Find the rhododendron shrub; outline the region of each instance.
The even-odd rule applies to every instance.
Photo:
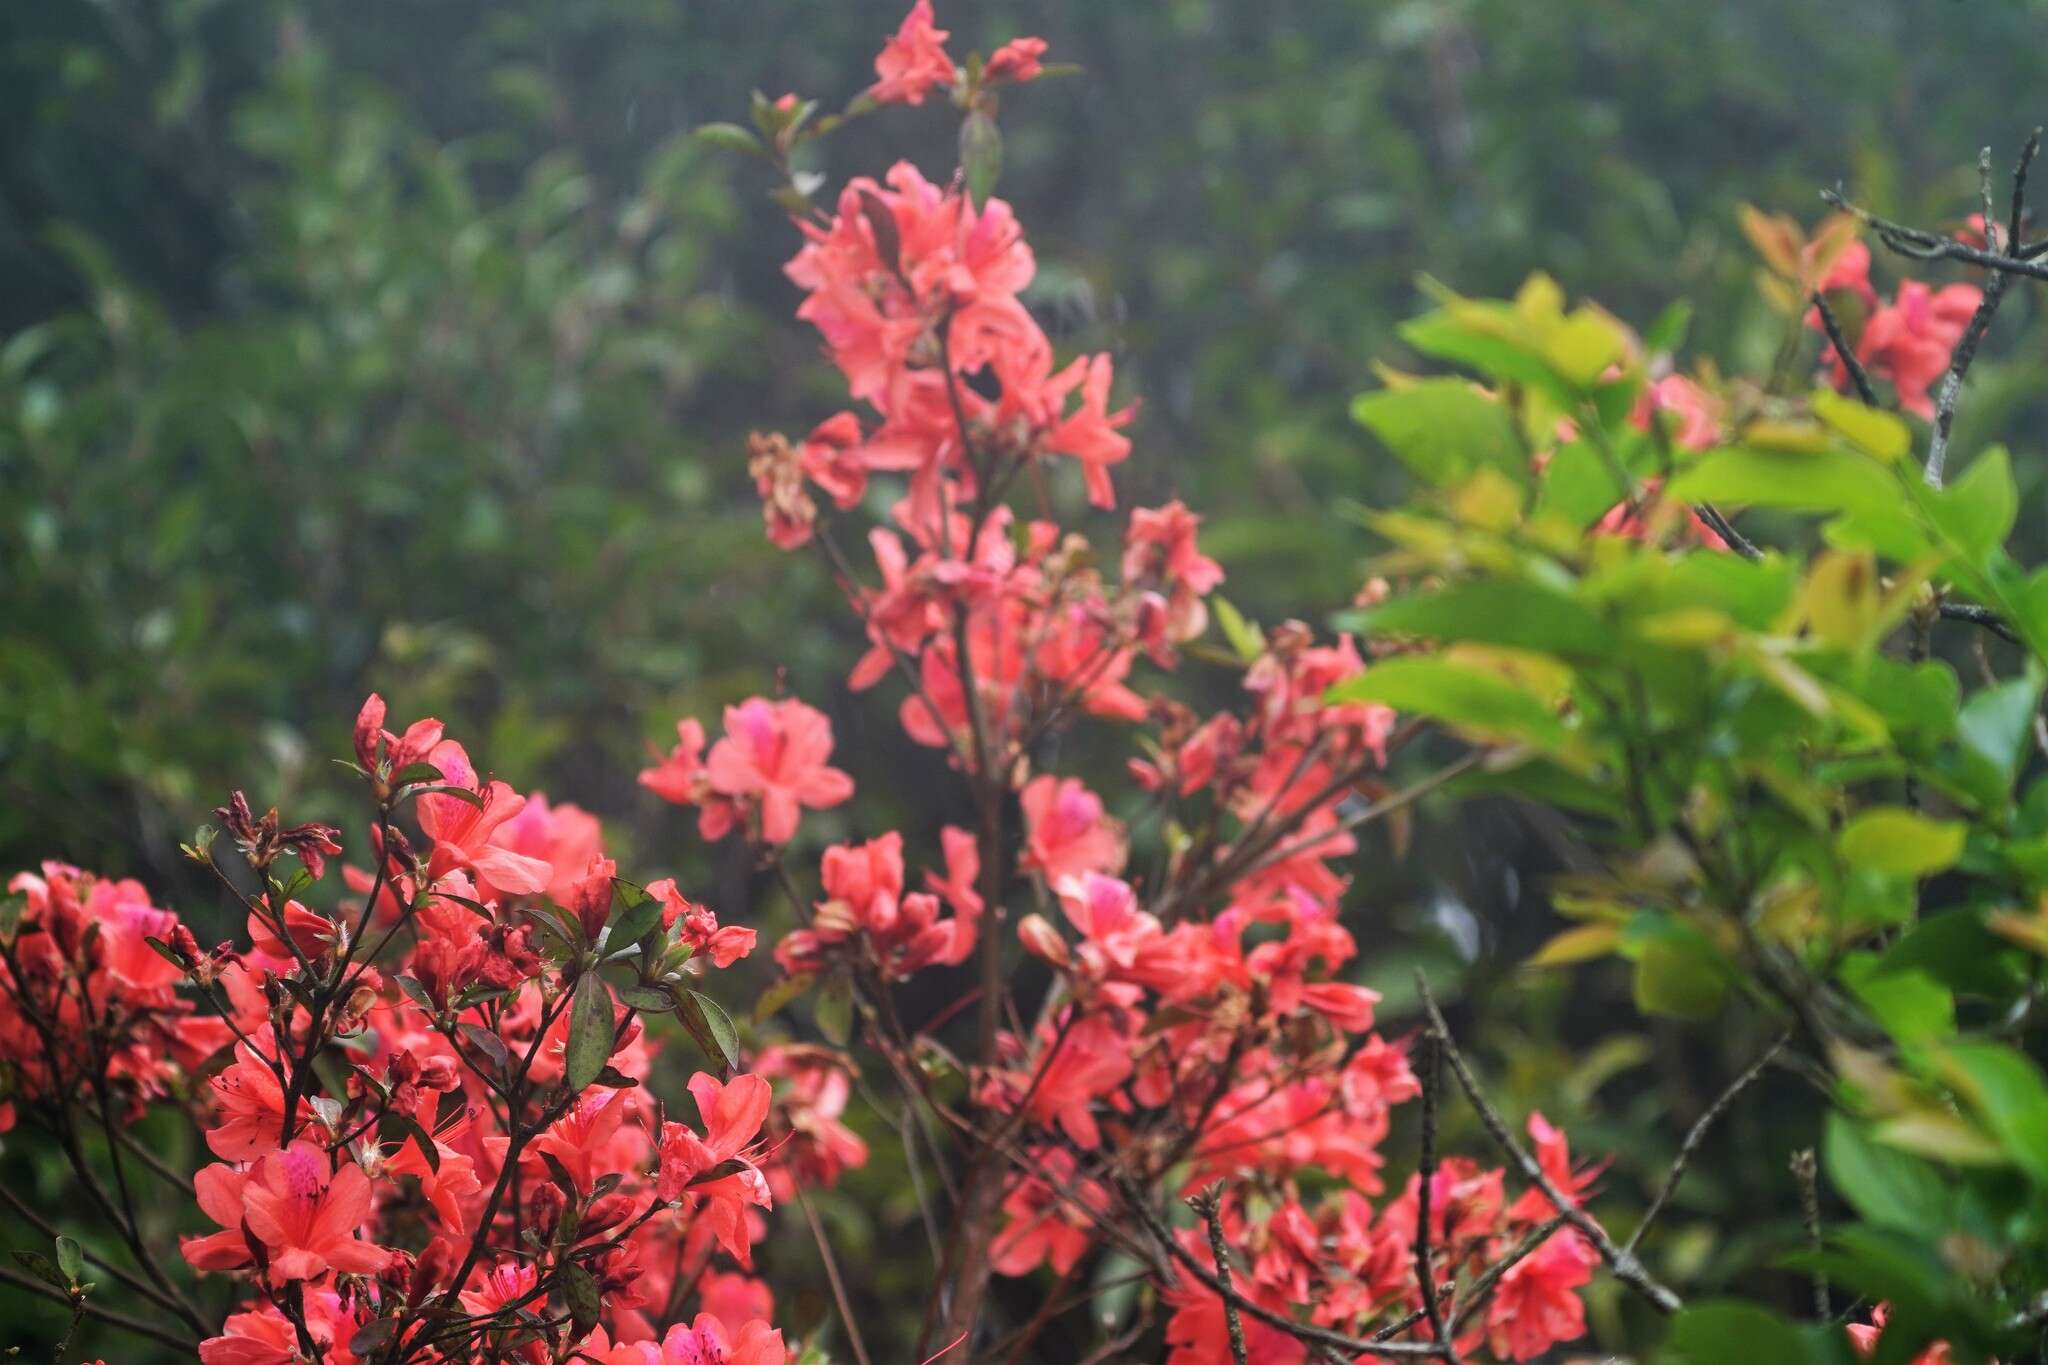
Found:
[[[827,566],[865,643],[844,674],[947,767],[954,812],[934,828],[887,828],[865,796],[893,775],[844,771],[826,711],[784,694],[683,718],[638,781],[744,855],[797,912],[769,951],[776,982],[740,1012],[723,975],[758,952],[761,931],[671,877],[625,878],[594,815],[500,779],[433,719],[396,729],[374,694],[353,725],[360,827],[294,822],[234,791],[184,853],[217,876],[243,931],[210,948],[144,888],[53,862],[17,877],[0,947],[1,1123],[51,1138],[114,1244],[92,1254],[17,1194],[14,1210],[55,1239],[14,1282],[217,1365],[581,1360],[613,1365],[1052,1358],[1055,1322],[1092,1331],[1092,1360],[1144,1355],[1183,1365],[1399,1359],[1534,1361],[1589,1336],[1588,1286],[1629,1295],[1608,1326],[1696,1361],[2007,1357],[2040,1324],[2048,1087],[2024,1051],[2039,983],[2048,803],[2020,790],[2048,657],[2048,589],[2001,551],[2017,502],[2002,453],[1945,485],[1945,445],[1963,375],[2006,286],[1902,280],[1881,304],[1858,224],[1909,258],[2025,274],[2020,218],[1944,237],[1844,211],[1810,237],[1787,219],[1751,220],[1791,357],[1764,383],[1677,369],[1682,320],[1641,335],[1539,276],[1505,303],[1443,294],[1403,339],[1459,374],[1386,373],[1357,416],[1419,481],[1411,504],[1370,518],[1388,548],[1335,628],[1250,625],[1227,603],[1195,509],[1120,500],[1136,408],[1109,354],[1062,355],[1025,302],[1037,260],[999,178],[998,96],[1058,72],[1035,37],[956,61],[928,0],[917,1],[842,114],[790,94],[706,135],[767,162],[794,228],[787,272],[848,405],[752,438],[745,459],[771,542]],[[1432,795],[1507,794],[1554,811],[1578,859],[1553,904],[1579,921],[1538,954],[1539,971],[1618,954],[1642,1009],[1757,1041],[1632,1214],[1599,1208],[1625,1180],[1540,1113],[1504,1117],[1423,978],[1409,1026],[1384,1032],[1347,893],[1374,870],[1364,839]],[[1657,1228],[1708,1128],[1776,1063],[1828,1097],[1787,1287],[1818,1276],[1806,1323],[1765,1302],[1695,1302]],[[859,1312],[811,1198],[872,1158],[854,1108],[885,1105],[927,1237],[902,1243],[929,1295],[882,1320]],[[902,160],[818,200],[812,143],[893,105],[958,114],[960,164],[934,175]],[[809,1238],[834,1311],[792,1319],[762,1244]],[[210,1158],[187,1178],[133,1138],[154,1105],[189,1114]],[[2016,652],[1967,696],[1934,636],[1985,629]],[[145,1176],[181,1192],[195,1216],[170,1268],[134,1193]],[[1764,544],[1736,521],[1756,507],[1817,517]],[[1922,465],[1912,425],[1880,407],[1872,376],[1935,428]],[[1485,1148],[1450,1151],[1439,1139],[1453,1105]],[[653,1060],[673,1048],[698,1054],[671,1094]],[[1853,1216],[1821,1225],[1819,1169]],[[1081,1284],[1129,1291],[1098,1320]]]

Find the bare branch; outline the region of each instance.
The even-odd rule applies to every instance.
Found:
[[[1249,1365],[1248,1352],[1240,1314],[1232,1296],[1232,1276],[1229,1252],[1221,1220],[1221,1181],[1186,1201],[1188,1205],[1204,1221],[1218,1280],[1224,1291],[1224,1304],[1227,1329],[1234,1365]]]
[[[1435,1279],[1431,1264],[1430,1237],[1433,1185],[1437,1167],[1436,1149],[1441,1047],[1436,1035],[1425,1035],[1421,1041],[1424,1051],[1416,1071],[1421,1087],[1422,1110],[1418,1178],[1418,1212],[1414,1246],[1415,1270],[1419,1292],[1423,1300],[1422,1311],[1431,1330],[1432,1339],[1445,1346],[1445,1359],[1452,1365],[1459,1365],[1459,1358],[1447,1331],[1434,1289]]]
[[[86,1298],[77,1299],[33,1277],[6,1267],[0,1267],[0,1282],[73,1307],[75,1312],[82,1308],[84,1314],[125,1331],[150,1339],[182,1353],[193,1350],[193,1343],[149,1322],[100,1307]]]
[[[1817,1160],[1813,1148],[1804,1148],[1793,1153],[1790,1164],[1791,1171],[1800,1188],[1803,1224],[1810,1249],[1818,1253],[1822,1247],[1822,1233],[1817,1178]],[[1831,1315],[1829,1282],[1824,1270],[1815,1269],[1813,1280],[1815,1321],[1825,1323]]]
[[[1815,291],[1810,298],[1823,324],[1824,329],[1837,357],[1842,361],[1863,404],[1875,408],[1880,406],[1868,375],[1861,362],[1847,343],[1838,321],[1822,293]]]
[[[1713,1102],[1693,1125],[1682,1142],[1663,1184],[1622,1249],[1624,1254],[1633,1256],[1647,1230],[1667,1205],[1681,1181],[1692,1157],[1709,1129],[1723,1115],[1740,1093],[1753,1083],[1789,1041],[1789,1034],[1781,1033],[1750,1066],[1745,1069]]]

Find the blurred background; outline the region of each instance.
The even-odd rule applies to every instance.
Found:
[[[904,6],[894,0],[58,0],[0,17],[0,870],[52,857],[137,876],[204,927],[229,928],[214,893],[180,866],[175,847],[235,785],[293,817],[360,820],[335,769],[357,703],[375,688],[401,721],[434,713],[501,777],[599,813],[626,869],[675,875],[731,918],[749,918],[759,887],[632,779],[677,718],[783,684],[830,711],[863,800],[806,826],[816,840],[939,823],[951,791],[935,758],[901,739],[892,693],[844,694],[859,632],[812,559],[768,547],[743,462],[750,427],[803,431],[843,403],[779,271],[797,237],[764,197],[766,170],[691,144],[694,124],[744,117],[750,89],[848,99]],[[1968,210],[1981,143],[2005,161],[2034,122],[2048,9],[2022,0],[1668,4],[1599,0],[956,1],[939,6],[956,55],[1032,32],[1086,71],[1008,96],[1004,181],[1040,255],[1031,301],[1061,343],[1115,352],[1123,391],[1144,401],[1119,489],[1126,504],[1186,498],[1247,617],[1321,619],[1355,591],[1370,543],[1341,505],[1382,499],[1400,484],[1345,413],[1432,275],[1469,294],[1504,293],[1538,267],[1640,326],[1679,296],[1698,308],[1689,349],[1734,371],[1766,365],[1781,328],[1754,293],[1738,203],[1817,219],[1824,184],[1907,221],[1944,224]],[[1625,976],[1529,979],[1506,971],[1554,926],[1540,889],[1556,855],[1516,809],[1425,813],[1410,848],[1366,847],[1354,892],[1367,978],[1389,982],[1391,1028],[1412,962],[1460,969],[1468,1016],[1503,1022],[1486,1054],[1512,1107],[1540,1099],[1621,1172],[1655,1168],[1749,1040],[1699,1058],[1625,1011]],[[1749,1190],[1783,1184],[1783,1141],[1750,1147],[1798,1091],[1746,1106],[1686,1188],[1695,1275],[1743,1275],[1771,1230],[1728,1227]],[[2026,497],[2037,491],[2043,348],[2032,291],[2016,292],[1979,367],[1959,441],[2011,440]],[[936,176],[951,166],[950,118],[930,109],[867,119],[829,145],[830,184],[907,154]],[[914,1215],[883,1146],[826,1211],[854,1254]],[[898,1289],[870,1262],[859,1293],[886,1304]],[[1109,533],[1062,487],[1062,518]],[[813,1276],[799,1243],[776,1283]],[[0,1180],[50,1178],[0,1163]]]

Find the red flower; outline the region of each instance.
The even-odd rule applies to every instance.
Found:
[[[1488,1345],[1495,1355],[1519,1362],[1534,1359],[1559,1342],[1575,1339],[1585,1331],[1584,1306],[1575,1290],[1590,1281],[1598,1256],[1577,1232],[1564,1229],[1504,1274],[1486,1311]]]

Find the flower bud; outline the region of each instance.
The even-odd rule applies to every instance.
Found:
[[[526,1202],[526,1212],[531,1225],[543,1240],[552,1238],[566,1204],[566,1197],[560,1187],[552,1182],[536,1186]]]
[[[601,1233],[625,1221],[632,1216],[635,1210],[634,1200],[625,1194],[611,1193],[593,1201],[580,1223],[580,1230],[585,1236]]]
[[[1056,927],[1042,915],[1034,913],[1024,917],[1018,924],[1018,937],[1026,950],[1057,967],[1065,968],[1070,965],[1070,954],[1064,939]]]

